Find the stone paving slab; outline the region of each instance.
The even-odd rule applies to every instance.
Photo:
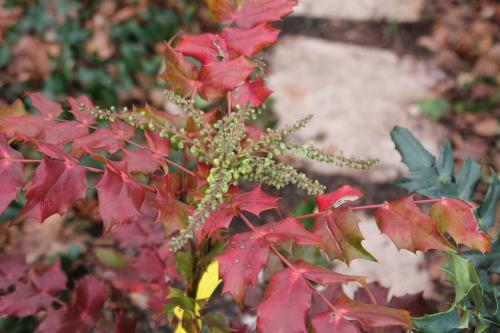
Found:
[[[295,15],[300,15],[312,17],[331,19],[364,20],[392,20],[402,22],[417,22],[424,7],[424,0],[300,0],[299,4],[296,9]]]
[[[320,163],[306,164],[314,171],[326,174],[343,174],[362,177],[368,181],[379,182],[390,182],[400,176],[406,170],[390,138],[390,130],[396,125],[408,127],[433,153],[437,152],[444,130],[439,124],[415,114],[415,102],[427,96],[429,90],[443,75],[429,65],[409,57],[400,58],[391,51],[330,42],[310,37],[285,37],[273,51],[270,58],[270,71],[269,84],[274,91],[274,109],[281,125],[295,121],[309,114],[313,114],[314,118],[307,127],[299,132],[297,138],[301,142],[312,140],[325,149],[334,150],[343,150],[345,154],[360,157],[372,156],[380,159],[382,163],[375,169],[367,172],[347,170]],[[303,166],[304,161],[295,161],[296,165]]]

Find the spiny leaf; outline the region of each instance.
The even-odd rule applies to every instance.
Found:
[[[57,118],[57,116],[63,112],[61,105],[58,104],[52,101],[39,92],[33,93],[28,94],[29,97],[34,108],[44,115],[49,120]]]
[[[215,62],[220,58],[227,60],[228,55],[225,40],[218,35],[210,33],[205,33],[198,35],[186,35],[182,36],[176,45],[175,50],[180,52],[185,55],[190,56],[198,60],[203,64]]]
[[[427,167],[433,167],[435,160],[434,156],[427,151],[408,129],[400,127],[395,127],[390,134],[395,144],[397,149],[401,155],[404,163],[409,167],[410,171],[415,171]]]
[[[498,176],[494,170],[491,170],[492,182],[487,192],[483,202],[479,208],[474,211],[477,217],[480,230],[486,230],[494,225],[496,217],[497,210],[497,206],[500,196],[500,182]]]
[[[248,104],[255,108],[261,106],[272,92],[271,90],[266,87],[262,78],[258,78],[253,81],[248,82],[235,88],[234,93],[234,100],[235,104],[240,105],[244,105]]]
[[[7,142],[6,137],[2,134],[0,134],[0,215],[2,214],[12,201],[16,199],[17,190],[23,186],[24,181],[23,163],[11,161],[17,159],[23,159],[22,154],[11,148]]]
[[[103,221],[106,231],[116,223],[120,224],[131,221],[133,219],[141,216],[140,209],[145,197],[145,191],[144,187],[131,178],[126,171],[125,167],[113,162],[109,161],[106,165],[104,174],[95,187],[97,188],[99,203],[99,211]]]
[[[446,275],[447,280],[452,283],[455,288],[455,300],[454,304],[457,305],[467,297],[470,297],[473,301],[478,311],[482,309],[484,305],[483,295],[481,283],[475,270],[470,260],[466,259],[454,254],[448,254],[447,259],[447,263],[445,267]]]
[[[263,23],[250,29],[226,28],[221,32],[221,36],[224,40],[228,49],[236,54],[241,54],[249,57],[257,53],[268,46],[276,42],[280,31],[265,23]]]
[[[378,225],[382,232],[388,235],[398,249],[406,249],[415,252],[420,250],[424,252],[430,249],[435,249],[454,252],[454,247],[447,241],[443,237],[439,230],[437,223],[430,217],[422,212],[413,200],[413,196],[409,195],[385,204],[384,207],[377,209],[375,216]]]
[[[433,205],[430,211],[431,217],[438,222],[441,232],[445,232],[451,235],[458,244],[464,244],[473,249],[479,250],[484,253],[491,251],[491,241],[487,235],[483,232],[478,232],[478,226],[472,208],[465,202],[455,199],[443,199]]]
[[[232,294],[235,299],[239,304],[243,303],[246,287],[254,285],[261,269],[266,265],[269,249],[272,243],[285,240],[294,240],[297,244],[308,245],[319,245],[319,240],[316,236],[305,230],[299,222],[292,218],[288,218],[280,222],[267,224],[253,231],[241,233],[232,236],[226,249],[218,258],[220,265],[220,274],[223,279],[224,283],[223,293],[228,292]]]
[[[481,176],[481,166],[475,161],[471,159],[465,159],[456,177],[456,181],[458,188],[458,197],[465,200],[471,200]]]
[[[345,185],[334,191],[330,192],[326,194],[316,196],[315,198],[319,211],[324,211],[330,208],[337,208],[343,204],[350,201],[354,201],[364,196],[359,190],[349,185]]]
[[[184,59],[183,55],[179,52],[174,50],[169,44],[165,44],[164,59],[165,57],[165,71],[161,74],[161,78],[166,82],[170,90],[171,90],[182,96],[191,96],[197,89],[199,85],[198,78],[198,68],[193,64]]]

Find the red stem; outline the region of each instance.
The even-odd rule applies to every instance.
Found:
[[[304,279],[308,287],[322,299],[332,311],[336,312],[336,309],[334,305],[322,294],[305,278]],[[275,253],[286,266],[296,272],[298,272],[298,271],[289,260],[285,257],[272,245],[270,245],[270,249]],[[238,215],[243,221],[251,230],[255,232],[257,230],[256,229],[253,225],[243,214],[239,209],[238,211]]]
[[[296,216],[293,218],[300,220],[310,218],[314,218],[330,214],[332,209],[329,209],[324,211],[320,212]],[[384,203],[382,204],[377,204],[361,206],[356,206],[350,208],[354,211],[361,210],[376,209],[381,208],[386,204]],[[437,202],[443,199],[427,199],[425,200],[417,200],[413,202],[416,204],[428,204]]]

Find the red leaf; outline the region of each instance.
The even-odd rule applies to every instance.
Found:
[[[180,52],[185,55],[193,57],[198,60],[203,64],[219,61],[219,57],[226,60],[228,56],[225,41],[219,35],[208,33],[197,35],[186,35],[182,36],[176,45],[175,50]]]
[[[63,145],[78,138],[88,135],[88,130],[87,126],[81,123],[74,121],[68,121],[66,122],[49,123],[43,127],[43,141],[52,144],[58,144]]]
[[[144,187],[129,176],[123,166],[109,161],[106,165],[104,175],[96,185],[99,203],[99,211],[105,227],[105,230],[109,230],[115,223],[119,224],[131,221],[133,219],[141,216],[140,209],[145,197],[145,191]]]
[[[422,212],[414,202],[412,194],[410,195],[385,204],[384,207],[377,209],[375,216],[378,225],[382,232],[388,235],[398,249],[406,249],[415,252],[418,250],[425,251],[432,249],[447,251],[455,251],[454,247],[443,237],[439,230],[437,223],[430,217]]]
[[[229,25],[234,22],[241,28],[249,28],[261,23],[279,20],[283,17],[291,13],[298,0],[247,0],[238,2],[233,0],[206,0],[209,7],[217,22]]]
[[[45,319],[39,326],[36,332],[41,333],[89,332],[92,330],[99,316],[106,297],[106,289],[103,283],[99,281],[92,276],[87,276],[77,282],[73,295],[73,303],[67,308],[64,307],[54,311],[50,311]]]
[[[23,186],[24,181],[23,163],[11,161],[14,159],[23,159],[22,154],[10,147],[7,142],[5,136],[0,134],[0,215],[2,214],[12,201],[16,199],[17,190]]]
[[[43,127],[51,123],[43,116],[39,115],[28,115],[24,116],[19,116],[9,117],[1,121],[0,126],[0,132],[4,133],[9,139],[16,136],[23,140],[28,141],[41,135]]]
[[[18,280],[25,276],[27,270],[27,266],[23,257],[4,254],[5,253],[0,253],[0,292],[12,285]]]
[[[158,160],[162,160],[163,156],[170,156],[170,141],[166,139],[160,137],[157,133],[152,131],[146,130],[144,133],[150,149],[153,154]]]
[[[221,32],[221,37],[225,42],[229,50],[237,54],[241,54],[249,57],[254,55],[266,47],[276,42],[280,31],[264,23],[250,29],[226,28]]]
[[[122,313],[119,313],[117,317],[116,325],[114,333],[136,333],[137,319],[136,317],[129,317]]]
[[[432,205],[430,212],[431,216],[438,222],[441,232],[445,232],[451,235],[457,244],[463,244],[473,249],[478,250],[484,253],[491,251],[491,241],[487,235],[483,232],[478,231],[478,225],[472,209],[468,204],[460,200],[454,199],[444,199]]]
[[[39,92],[35,93],[29,93],[28,95],[31,101],[34,108],[44,115],[47,119],[51,120],[57,118],[58,115],[63,112],[61,105],[58,104],[52,101]]]
[[[87,188],[86,177],[86,168],[68,160],[63,161],[59,160],[52,160],[44,157],[37,168],[30,187],[26,195],[26,203],[20,214],[24,218],[30,218],[41,221],[54,214],[65,214],[77,200],[85,198]]]
[[[313,233],[321,239],[325,253],[330,260],[339,259],[344,261],[349,264],[353,259],[359,259],[376,260],[362,247],[362,240],[364,239],[358,226],[359,220],[349,207],[333,209],[329,214],[317,218],[313,226]],[[335,197],[333,200],[338,201]]]
[[[200,73],[199,79],[202,83],[200,90],[200,95],[207,100],[212,100],[222,96],[226,92],[231,90],[247,79],[254,69],[254,65],[249,60],[242,56],[230,61],[213,62],[203,66]]]
[[[324,211],[330,208],[337,208],[346,202],[354,201],[362,197],[363,195],[360,191],[355,188],[348,185],[345,185],[332,192],[323,195],[315,196],[316,201],[319,211]]]
[[[0,314],[9,316],[24,317],[34,314],[39,310],[49,308],[54,300],[52,296],[48,294],[43,294],[36,288],[30,284],[18,283],[17,282],[15,291],[0,298]]]
[[[238,215],[238,210],[246,211],[258,216],[264,211],[272,209],[277,209],[278,198],[269,195],[262,191],[260,186],[256,186],[252,191],[244,193],[237,193],[235,194],[213,213],[212,213],[202,227],[200,233],[200,238],[209,235],[222,228],[228,228],[233,218]]]
[[[72,152],[78,151],[80,149],[84,149],[85,151],[94,150],[102,150],[107,152],[113,154],[124,146],[124,140],[121,138],[116,136],[110,129],[106,128],[98,128],[93,132],[89,134],[79,138],[75,139],[71,149]]]
[[[75,99],[71,97],[68,97],[67,100],[70,106],[70,112],[72,113],[76,120],[86,125],[91,125],[95,124],[96,120],[94,116],[89,112],[85,110],[80,110],[80,105],[82,105],[86,108],[90,110],[94,108],[93,104],[87,96],[83,95]]]
[[[165,269],[164,264],[157,252],[152,250],[146,249],[142,249],[139,255],[134,258],[132,266],[138,273],[140,278],[145,281],[149,283],[161,283],[165,281]]]
[[[165,61],[165,69],[161,76],[161,77],[168,85],[169,89],[183,96],[191,96],[197,89],[199,85],[198,78],[198,68],[193,64],[186,61],[181,53],[176,51],[169,45],[165,43],[165,49],[164,53]]]
[[[311,320],[311,324],[312,332],[315,333],[363,333],[358,328],[355,323],[345,319],[343,316],[337,316],[330,311],[327,311],[317,315]]]
[[[263,333],[306,333],[306,314],[311,305],[311,296],[313,292],[301,274],[289,268],[274,274],[265,292],[263,300],[257,308],[257,331]]]
[[[299,222],[292,218],[288,218],[280,222],[267,224],[259,228],[254,232],[246,232],[237,234],[231,237],[228,247],[218,258],[220,265],[220,273],[223,279],[224,283],[223,293],[227,292],[231,293],[237,302],[242,304],[244,299],[245,290],[247,286],[254,285],[261,269],[266,265],[269,248],[272,244],[278,241],[288,240],[292,240],[299,244],[306,245],[318,245],[319,240],[312,234],[303,228]]]
[[[265,87],[263,78],[257,78],[256,80],[249,82],[235,88],[234,95],[234,100],[235,104],[244,105],[248,104],[255,108],[263,104],[268,97],[272,92],[271,90]]]
[[[135,150],[123,149],[123,153],[122,160],[126,162],[128,172],[138,172],[148,174],[155,172],[160,166],[158,162],[153,158],[152,152],[148,149]]]
[[[116,240],[122,247],[135,247],[150,246],[161,245],[165,239],[162,225],[157,223],[146,223],[142,221],[137,222],[133,222],[117,225],[112,229],[111,234],[112,238]]]
[[[321,285],[340,284],[351,282],[357,282],[361,284],[366,284],[366,278],[359,276],[353,276],[340,274],[332,271],[326,268],[320,266],[316,266],[303,261],[298,261],[293,263],[293,265],[297,271],[301,273],[306,279],[313,281]]]
[[[39,289],[41,293],[45,293],[50,294],[55,296],[58,293],[66,289],[67,277],[61,269],[60,263],[60,259],[57,259],[54,263],[47,267],[41,270],[35,271],[31,280],[34,285]]]

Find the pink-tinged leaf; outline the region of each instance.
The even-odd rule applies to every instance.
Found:
[[[323,195],[319,195],[315,197],[316,201],[319,211],[324,211],[331,208],[338,208],[343,204],[347,202],[354,201],[362,197],[363,195],[360,191],[355,188],[348,185],[345,185],[332,192]]]
[[[233,218],[238,215],[238,210],[246,211],[258,216],[264,211],[272,209],[277,209],[278,198],[267,194],[263,192],[260,186],[257,186],[249,192],[243,193],[236,193],[220,207],[216,211],[212,213],[202,227],[200,233],[200,238],[205,237],[222,228],[228,228]]]
[[[59,114],[63,112],[61,105],[58,104],[52,101],[39,92],[33,93],[28,94],[34,108],[44,115],[48,119],[56,119]]]
[[[298,0],[247,0],[243,1],[225,0],[206,0],[207,3],[213,15],[217,22],[229,25],[234,22],[241,28],[250,28],[258,24],[266,22],[276,21],[291,13]]]
[[[25,317],[34,314],[41,309],[46,309],[50,307],[55,298],[48,294],[43,294],[36,288],[30,284],[17,283],[16,288],[13,292],[3,296],[0,299],[0,314],[8,316]]]
[[[152,204],[157,210],[157,221],[162,223],[166,235],[186,227],[188,217],[193,214],[194,210],[191,206],[181,201],[176,198],[175,191],[172,187],[175,187],[173,179],[169,174],[160,180],[162,182],[158,189],[158,191],[152,200]]]
[[[99,211],[104,223],[105,230],[109,230],[115,223],[121,224],[132,220],[141,216],[140,209],[145,197],[145,191],[144,187],[129,176],[124,167],[110,161],[106,165],[104,175],[96,185],[99,203]]]
[[[235,299],[239,304],[243,303],[246,287],[254,285],[261,269],[266,265],[269,249],[272,244],[279,241],[292,240],[301,245],[318,245],[319,241],[316,236],[305,230],[299,222],[292,218],[288,218],[280,222],[267,224],[259,228],[254,232],[250,232],[240,233],[232,236],[226,249],[218,258],[220,265],[220,273],[224,283],[223,293],[228,292],[232,294]]]
[[[65,122],[56,122],[48,124],[43,127],[43,135],[42,140],[50,144],[58,144],[63,145],[78,138],[88,135],[88,130],[87,126],[81,123],[74,121],[67,121]]]
[[[350,208],[346,207],[333,209],[329,214],[318,217],[314,223],[312,232],[321,239],[325,254],[330,260],[339,259],[345,261],[348,265],[355,259],[360,259],[375,260],[371,254],[364,249],[362,245],[363,237],[358,225],[360,221]]]
[[[165,57],[165,70],[162,72],[161,77],[167,84],[169,89],[183,96],[191,96],[197,89],[199,85],[198,78],[198,69],[195,64],[193,64],[187,61],[180,52],[176,51],[169,45],[165,43],[164,59]]]
[[[266,87],[262,78],[257,78],[256,80],[249,82],[237,87],[234,92],[234,103],[240,105],[244,105],[248,104],[255,108],[263,104],[272,92],[271,90]]]
[[[12,255],[8,255],[0,252],[0,292],[12,285],[18,280],[25,276],[27,270],[27,266],[23,257]]]
[[[68,307],[64,307],[54,311],[50,311],[45,319],[37,329],[36,333],[54,333],[77,332],[85,333],[91,331],[94,327],[100,314],[103,305],[106,297],[106,289],[104,283],[96,279],[92,276],[87,276],[77,282],[73,295],[73,303]]]
[[[165,281],[165,268],[163,262],[156,251],[147,249],[142,249],[139,255],[133,259],[132,267],[138,272],[140,278],[144,281],[151,283],[161,283]]]
[[[220,59],[227,59],[228,56],[225,41],[219,35],[208,33],[197,35],[186,35],[182,36],[176,45],[175,50],[178,51],[187,56],[191,56],[199,61],[203,64],[219,61]]]
[[[361,276],[352,276],[340,274],[323,267],[313,265],[303,261],[297,261],[292,264],[306,279],[313,281],[320,285],[341,284],[352,282],[357,282],[364,285],[366,284],[366,279]]]
[[[169,139],[161,138],[158,133],[152,131],[146,130],[144,133],[149,147],[156,159],[161,160],[165,156],[170,156],[170,149],[171,145]]]
[[[120,120],[116,120],[111,123],[109,127],[114,134],[116,138],[118,138],[124,140],[130,139],[134,136],[136,131],[135,127],[132,126]]]
[[[48,121],[44,116],[40,115],[28,115],[24,116],[20,116],[10,117],[1,120],[0,125],[0,132],[5,134],[8,138],[17,137],[24,141],[28,141],[41,135],[44,126],[51,124],[51,121]]]
[[[472,208],[466,203],[460,200],[454,199],[444,199],[432,205],[430,212],[431,216],[438,222],[441,232],[445,232],[452,236],[457,244],[463,244],[474,250],[478,250],[484,253],[491,251],[491,241],[487,235],[483,232],[478,231],[478,225]]]
[[[398,326],[410,328],[412,325],[410,314],[404,310],[395,309],[371,304],[365,304],[356,302],[344,296],[340,296],[338,300],[334,304],[337,316],[343,316],[360,323],[364,329],[379,327]]]
[[[309,311],[309,317],[314,318],[315,316],[327,311],[331,310],[328,304],[323,300],[326,299],[332,301],[336,300],[340,296],[344,294],[342,288],[342,284],[330,284],[325,289],[320,292],[322,297],[316,293],[312,295],[312,303],[311,307]]]
[[[382,232],[389,236],[398,249],[406,249],[413,252],[420,250],[425,251],[432,249],[455,252],[453,245],[448,242],[442,235],[436,222],[430,217],[422,212],[414,202],[412,194],[398,199],[386,204],[381,208],[377,209],[375,216],[378,225]]]
[[[142,221],[134,222],[117,225],[111,230],[111,237],[117,241],[122,247],[145,247],[161,245],[165,240],[162,225],[157,223],[145,223]]]
[[[115,135],[110,129],[106,128],[98,128],[93,132],[89,134],[79,138],[75,139],[71,149],[72,152],[80,151],[78,150],[83,149],[84,151],[97,150],[102,150],[107,152],[113,154],[119,150],[123,147],[125,143],[123,139]]]
[[[54,214],[63,214],[69,210],[76,201],[85,198],[87,188],[86,175],[87,169],[68,160],[63,161],[59,160],[52,160],[44,157],[36,170],[30,186],[26,194],[26,203],[20,214],[22,218],[44,221],[48,217]]]
[[[327,311],[314,316],[311,322],[312,333],[363,333],[357,326],[355,322],[352,322],[346,319],[342,316],[338,316],[330,311]]]
[[[70,112],[72,113],[76,120],[86,125],[92,125],[96,123],[96,118],[88,111],[93,110],[94,106],[88,97],[83,95],[75,99],[71,97],[66,98],[70,107]],[[87,110],[81,110],[81,105],[86,109]]]
[[[307,333],[306,320],[307,311],[311,305],[311,296],[313,292],[301,274],[289,268],[274,274],[265,292],[263,300],[257,308],[257,331],[263,333]]]
[[[202,83],[200,90],[200,95],[207,100],[212,100],[220,97],[225,93],[235,88],[239,84],[245,81],[254,70],[254,65],[249,60],[242,56],[241,57],[228,61],[215,62],[204,65],[201,70],[199,79]]]
[[[12,161],[18,159],[23,159],[22,154],[10,147],[7,142],[5,136],[0,134],[0,215],[4,212],[12,201],[16,199],[17,190],[23,186],[24,182],[24,175],[22,163]]]
[[[152,152],[148,149],[135,150],[123,149],[122,161],[125,161],[127,166],[127,170],[129,173],[136,172],[148,174],[152,173],[159,169],[160,165],[153,157]]]
[[[34,272],[31,280],[34,285],[39,289],[41,293],[49,294],[55,296],[60,292],[66,289],[67,278],[61,268],[60,261],[58,258],[54,263],[47,267],[41,270],[38,270]]]
[[[221,32],[221,36],[230,51],[235,53],[244,55],[248,57],[252,56],[268,46],[276,42],[280,31],[264,23],[250,29],[226,28]]]

